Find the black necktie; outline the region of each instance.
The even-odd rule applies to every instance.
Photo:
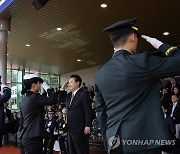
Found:
[[[73,99],[74,98],[74,94],[72,94],[69,105],[69,108],[71,108]]]

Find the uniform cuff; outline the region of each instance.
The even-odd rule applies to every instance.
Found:
[[[162,44],[159,49],[165,56],[170,56],[174,53],[177,48],[176,46],[172,46],[168,44]]]

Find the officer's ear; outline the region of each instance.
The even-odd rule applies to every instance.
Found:
[[[134,33],[130,33],[132,34],[129,34],[128,40],[131,42],[136,42],[134,41],[138,38],[137,37]]]

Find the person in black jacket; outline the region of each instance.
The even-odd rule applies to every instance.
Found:
[[[4,131],[5,118],[4,107],[4,102],[6,102],[10,99],[11,95],[11,90],[6,86],[0,83],[0,92],[1,90],[3,94],[1,95],[0,96],[0,149],[2,146],[2,139]]]
[[[90,128],[92,124],[92,116],[91,103],[90,98],[88,92],[81,88],[82,78],[78,75],[71,75],[69,82],[68,82],[63,85],[61,90],[65,90],[68,86],[71,91],[68,95],[65,91],[60,91],[62,92],[59,94],[59,98],[63,103],[65,98],[66,101],[67,115],[67,122],[68,138],[70,154],[88,154],[89,152],[89,140]]]
[[[45,125],[43,116],[44,106],[56,104],[57,102],[57,98],[46,82],[42,82],[44,81],[37,75],[39,74],[29,74],[24,76],[24,89],[22,90],[22,94],[25,94],[20,105],[21,116],[20,119],[20,145],[21,153],[36,154],[42,154],[43,152],[43,138],[46,134],[44,127]],[[43,83],[42,86],[44,90],[48,92],[48,98],[47,96],[43,96],[38,93],[39,92],[41,83]]]
[[[11,110],[7,108],[8,106],[8,102],[5,102],[4,105],[5,120],[5,124],[4,127],[5,127],[4,131],[3,140],[3,144],[4,146],[8,146],[9,138],[9,134],[11,131],[11,121],[12,117]]]
[[[18,147],[17,137],[17,133],[19,128],[19,122],[20,118],[17,116],[17,112],[14,112],[13,115],[11,122],[11,133],[14,134],[14,138],[15,142],[14,140],[14,146],[17,147]]]

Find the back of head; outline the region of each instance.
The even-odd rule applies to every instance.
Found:
[[[104,29],[104,32],[109,32],[111,40],[114,46],[117,46],[117,44],[123,46],[127,41],[129,35],[134,34],[138,36],[136,37],[140,37],[140,35],[138,31],[138,29],[136,25],[136,23],[138,20],[138,18],[134,18],[132,19],[120,21]]]

